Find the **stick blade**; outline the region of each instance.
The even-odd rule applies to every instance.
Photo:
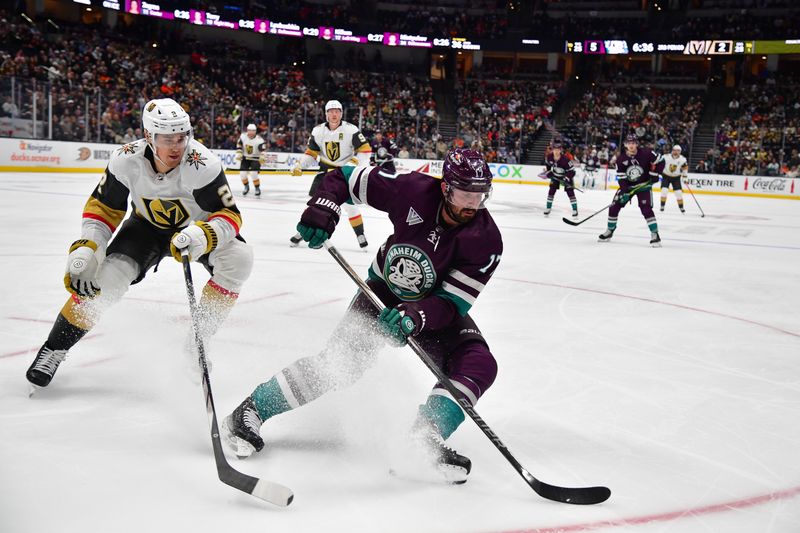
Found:
[[[536,492],[544,498],[563,503],[578,505],[592,505],[602,503],[609,499],[611,492],[609,488],[601,486],[578,488],[559,487],[540,482],[540,486],[535,488]]]
[[[287,487],[280,484],[263,480],[259,480],[251,493],[252,496],[263,500],[278,506],[285,507],[292,503],[294,496],[293,491]]]
[[[564,222],[572,226],[577,226],[581,222],[577,222],[569,219],[565,217],[562,217],[563,222]]]

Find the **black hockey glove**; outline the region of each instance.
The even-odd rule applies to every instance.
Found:
[[[342,211],[333,196],[327,193],[322,193],[311,198],[307,204],[308,206],[302,215],[300,221],[297,226],[297,230],[306,242],[308,242],[310,248],[320,248],[325,241],[332,235],[339,220]]]

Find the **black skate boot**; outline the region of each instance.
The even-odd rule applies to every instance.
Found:
[[[261,195],[261,193],[260,186],[255,186],[255,190],[254,194],[256,197],[260,197]]]
[[[651,247],[661,247],[661,240],[658,232],[651,232],[651,238],[650,243]]]
[[[245,183],[247,184],[244,184],[243,195],[245,196],[249,193],[250,189],[249,183]]]
[[[365,248],[369,245],[364,234],[359,234],[361,235],[357,235],[357,238],[360,248]]]
[[[290,246],[293,247],[297,247],[303,241],[302,236],[298,233],[296,234],[290,238]]]
[[[608,242],[612,237],[614,233],[614,230],[608,229],[598,237],[598,242]]]
[[[26,377],[30,383],[39,387],[46,387],[51,381],[57,369],[67,356],[67,350],[54,350],[49,348],[45,342],[40,349],[26,373]]]
[[[240,458],[247,458],[254,452],[262,451],[264,442],[260,435],[260,430],[262,422],[252,398],[248,396],[231,414],[222,421],[221,429],[224,439],[233,452]]]
[[[462,484],[467,481],[467,477],[471,470],[471,463],[470,459],[458,453],[446,445],[444,440],[437,429],[434,426],[418,426],[415,437],[425,448],[437,470],[442,476],[447,483],[456,484]]]

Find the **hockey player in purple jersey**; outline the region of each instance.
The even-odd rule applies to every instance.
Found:
[[[547,216],[550,214],[555,194],[562,184],[570,200],[572,208],[572,217],[578,217],[577,200],[575,194],[573,181],[575,174],[574,161],[572,156],[563,150],[563,142],[559,139],[553,139],[550,144],[551,149],[550,153],[546,155],[545,160],[546,174],[551,180],[548,192],[546,208],[543,214]]]
[[[616,161],[619,189],[614,197],[614,203],[609,210],[607,230],[599,236],[599,242],[608,242],[612,237],[616,228],[619,212],[635,195],[641,212],[647,223],[651,233],[650,245],[654,247],[661,247],[661,241],[658,231],[657,221],[653,210],[652,185],[658,181],[663,164],[656,153],[646,148],[639,148],[636,134],[629,134],[626,138],[623,149]]]
[[[475,150],[454,149],[445,156],[442,181],[418,172],[390,173],[380,167],[345,167],[328,173],[302,216],[297,228],[311,248],[319,248],[330,237],[340,216],[339,206],[348,200],[369,205],[388,214],[394,228],[369,268],[367,283],[387,307],[377,311],[364,294],[358,293],[321,353],[298,360],[258,387],[223,422],[223,436],[237,455],[244,457],[264,447],[259,428],[265,420],[310,402],[329,391],[351,385],[371,365],[386,342],[402,346],[412,335],[473,405],[493,383],[498,369],[495,359],[469,311],[497,267],[502,253],[501,233],[484,205],[491,192],[492,176],[485,159]],[[428,452],[429,461],[448,482],[464,483],[471,467],[470,460],[446,446],[444,442],[466,418],[459,403],[438,383],[420,408],[412,429],[413,440]]]

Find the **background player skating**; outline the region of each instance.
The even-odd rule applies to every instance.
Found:
[[[255,196],[261,196],[259,173],[262,162],[263,164],[266,145],[264,139],[257,132],[257,128],[255,124],[249,124],[245,132],[241,134],[237,142],[236,158],[240,161],[240,178],[244,186],[243,195],[248,195],[250,188],[249,184],[251,179],[255,190],[254,192]]]
[[[313,128],[306,151],[292,170],[292,175],[298,176],[302,174],[302,169],[312,166],[319,160],[320,172],[315,176],[308,194],[313,197],[326,172],[342,167],[347,163],[365,165],[370,162],[371,148],[365,137],[355,125],[342,120],[343,110],[341,103],[336,100],[330,100],[325,104],[326,122]],[[348,200],[344,207],[361,248],[366,248],[368,244],[364,231],[363,219],[358,208]],[[293,246],[297,246],[303,240],[298,232],[289,240]]]
[[[672,186],[680,211],[685,213],[682,191],[682,179],[687,178],[688,168],[688,162],[685,156],[681,154],[682,150],[680,145],[674,145],[670,154],[662,155],[661,158],[663,165],[661,184],[660,211],[664,211],[670,186]]]
[[[546,176],[550,178],[546,207],[543,214],[547,216],[550,214],[553,203],[555,192],[563,185],[566,193],[570,200],[572,208],[572,217],[578,217],[577,201],[574,190],[574,185],[573,180],[575,175],[574,160],[572,156],[564,152],[562,140],[558,139],[553,139],[550,145],[551,151],[545,157]]]
[[[380,249],[369,270],[368,284],[386,306],[380,313],[363,293],[358,293],[321,353],[295,362],[255,389],[223,422],[223,434],[238,456],[247,456],[265,446],[259,432],[263,421],[305,404],[333,390],[355,382],[373,362],[387,338],[400,345],[413,335],[473,405],[493,384],[497,371],[496,362],[480,331],[468,312],[496,269],[502,253],[502,242],[499,230],[484,204],[491,191],[491,171],[480,153],[466,149],[454,149],[445,156],[442,181],[417,172],[387,176],[380,167],[348,167],[328,173],[300,219],[299,231],[312,248],[320,248],[337,226],[340,205],[349,198],[388,213],[395,230]],[[444,442],[466,418],[460,406],[445,388],[437,384],[419,410],[412,432],[415,441],[430,452],[430,462],[452,482],[464,482],[471,467],[470,460],[446,446]]]
[[[661,247],[661,241],[658,231],[657,221],[653,210],[652,193],[652,184],[658,182],[658,177],[661,166],[658,156],[652,150],[638,147],[638,137],[632,133],[626,137],[624,146],[616,160],[616,165],[619,188],[614,197],[614,203],[609,210],[607,230],[599,236],[599,242],[606,242],[611,239],[617,226],[618,216],[622,208],[635,196],[641,212],[647,223],[651,233],[650,245],[654,247]]]

